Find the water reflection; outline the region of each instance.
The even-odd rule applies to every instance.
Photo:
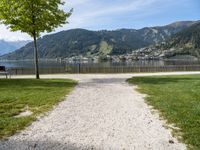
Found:
[[[159,66],[178,65],[200,65],[200,61],[186,61],[178,60],[180,61],[164,60],[152,60],[148,61],[140,60],[141,61],[123,62],[109,62],[111,61],[103,62],[86,62],[82,63],[79,65],[86,66],[94,66],[92,67],[99,66],[105,67],[120,66]],[[6,68],[34,68],[34,61],[7,61],[5,62],[0,62],[0,66],[6,66]],[[40,68],[55,68],[69,66],[74,66],[78,64],[77,62],[71,63],[62,62],[58,61],[41,61],[39,62]]]

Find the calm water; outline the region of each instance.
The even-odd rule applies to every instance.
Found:
[[[101,66],[105,67],[120,66],[159,66],[176,65],[200,65],[200,61],[170,61],[156,60],[152,61],[152,60],[150,61],[142,61],[124,62],[102,62],[96,63],[92,62],[88,63],[81,63],[82,66]],[[34,62],[32,61],[15,61],[1,62],[0,60],[0,66],[6,66],[6,68],[34,68]],[[63,67],[71,65],[74,66],[78,64],[78,63],[69,63],[54,61],[40,61],[39,66],[40,64],[40,68],[56,68]]]

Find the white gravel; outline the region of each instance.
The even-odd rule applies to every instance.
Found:
[[[22,132],[11,137],[6,141],[0,141],[0,150],[32,150],[30,149],[43,150],[51,149],[58,150],[77,150],[81,149],[114,150],[132,150],[183,150],[187,147],[172,137],[170,130],[164,128],[164,122],[159,120],[158,114],[152,114],[151,110],[144,101],[144,95],[137,92],[133,86],[129,85],[124,81],[133,75],[129,74],[122,74],[120,75],[59,75],[55,76],[51,75],[47,76],[43,76],[43,78],[71,78],[79,80],[79,84],[71,94],[52,111],[46,116],[39,119]]]

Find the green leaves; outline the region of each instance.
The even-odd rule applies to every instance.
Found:
[[[66,20],[71,14],[73,12],[71,11],[67,13],[60,9],[59,8],[60,5],[64,5],[64,3],[60,0],[0,0],[0,23],[2,23],[8,26],[11,30],[12,31],[19,31],[24,32],[28,34],[34,38],[35,56],[35,66],[36,78],[39,79],[38,57],[37,41],[37,37],[39,37],[41,32],[51,32],[55,28],[62,25],[63,24],[67,23]]]
[[[72,10],[68,12],[67,13],[60,9],[59,8],[60,5],[64,5],[64,3],[60,0],[25,0],[27,1],[21,0],[1,0],[0,3],[0,23],[2,23],[8,26],[12,31],[16,31],[18,30],[22,32],[28,33],[28,34],[33,37],[35,33],[38,38],[41,32],[50,32],[52,31],[63,24],[67,23],[66,19],[71,16]]]

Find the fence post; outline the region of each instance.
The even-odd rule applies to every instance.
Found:
[[[79,62],[78,65],[78,72],[80,75],[80,68],[81,70],[80,66],[81,67]]]

